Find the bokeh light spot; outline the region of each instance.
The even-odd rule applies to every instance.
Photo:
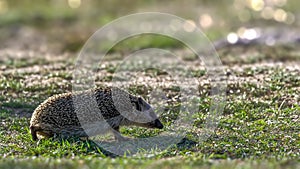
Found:
[[[250,5],[253,10],[256,11],[261,11],[264,7],[265,4],[263,0],[251,0],[251,1]]]
[[[227,41],[232,44],[234,44],[238,41],[238,37],[236,33],[232,32],[228,34],[227,37]]]
[[[209,28],[211,25],[212,27],[213,21],[212,17],[208,14],[204,14],[202,15],[201,15],[199,19],[200,25],[204,28]]]
[[[255,29],[251,28],[252,29],[246,29],[244,33],[244,37],[245,39],[252,40],[258,38],[260,35]]]
[[[237,32],[237,33],[240,38],[244,38],[244,34],[246,30],[246,28],[244,27],[240,27]]]
[[[170,22],[170,26],[173,31],[176,31],[180,29],[181,25],[180,21],[173,19],[175,20],[171,20]]]
[[[6,0],[0,0],[0,14],[3,13],[7,12],[8,10],[8,5]]]
[[[242,27],[238,29],[237,33],[238,37],[239,37],[243,39],[252,40],[257,38],[261,36],[260,30],[259,32],[257,29],[253,28],[248,29],[244,27]]]
[[[294,23],[295,21],[295,15],[290,12],[288,12],[287,15],[285,22],[285,23],[290,24]]]
[[[274,19],[279,22],[284,22],[287,18],[287,13],[282,9],[277,9],[274,14]]]
[[[261,15],[264,19],[272,19],[274,14],[274,9],[270,7],[266,7],[262,10]]]
[[[76,9],[74,8],[79,8],[81,4],[81,0],[68,0],[68,4],[71,8]]]
[[[184,23],[183,27],[186,32],[192,32],[196,29],[196,25],[194,21],[190,20],[188,20]]]

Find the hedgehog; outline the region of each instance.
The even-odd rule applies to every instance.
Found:
[[[47,138],[56,136],[60,136],[64,138],[75,137],[80,137],[87,138],[90,136],[94,136],[105,133],[109,131],[113,133],[115,140],[120,141],[128,140],[129,138],[124,137],[120,134],[119,130],[121,126],[137,126],[141,127],[162,129],[164,127],[151,106],[142,98],[131,94],[121,89],[114,87],[100,87],[79,92],[72,92],[55,95],[50,97],[38,106],[33,113],[30,122],[30,132],[34,141],[43,138]]]

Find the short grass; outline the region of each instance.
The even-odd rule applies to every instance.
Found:
[[[290,168],[299,168],[300,146],[300,129],[299,116],[300,108],[299,104],[300,100],[299,93],[300,80],[299,76],[300,70],[295,65],[299,64],[297,56],[282,64],[277,64],[279,60],[273,60],[272,64],[265,64],[259,61],[251,64],[243,63],[239,66],[234,66],[237,62],[227,62],[226,70],[228,76],[227,99],[223,114],[221,115],[219,124],[209,138],[199,143],[196,136],[197,131],[188,131],[184,139],[166,149],[141,151],[139,155],[134,157],[129,157],[125,154],[120,156],[108,152],[99,145],[90,140],[82,140],[78,138],[62,139],[53,138],[42,140],[38,143],[32,140],[29,131],[29,122],[31,114],[42,101],[54,94],[71,91],[72,64],[66,64],[60,67],[57,63],[45,60],[39,63],[40,71],[36,72],[31,61],[22,60],[22,64],[5,63],[7,68],[1,70],[0,81],[1,102],[0,107],[0,168],[39,168],[43,167],[60,168],[181,168]],[[168,87],[162,85],[162,89],[166,94],[168,103],[160,113],[161,119],[166,127],[170,126],[178,114],[180,102],[174,98],[180,97],[178,87],[174,86]],[[202,97],[197,102],[199,109],[193,116],[194,121],[193,126],[197,129],[201,129],[207,117],[210,106],[209,84],[199,84],[199,91]],[[122,133],[127,136],[140,138],[158,135],[161,130],[149,130],[141,128],[133,127],[131,128],[122,128]],[[143,85],[134,82],[128,87],[131,93],[141,95],[147,98],[149,93],[157,83],[147,83]],[[194,61],[187,61],[187,65],[195,78],[203,79],[207,78],[204,70],[193,66]],[[99,70],[99,74],[106,76],[112,76],[117,62],[105,61],[102,65],[110,65]],[[144,75],[155,78],[163,78],[167,74],[156,71],[145,70]],[[100,79],[98,83],[109,82],[111,79]]]

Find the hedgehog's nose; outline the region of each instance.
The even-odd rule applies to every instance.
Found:
[[[154,122],[156,128],[161,129],[164,127],[162,123],[161,124],[160,120],[156,119]]]

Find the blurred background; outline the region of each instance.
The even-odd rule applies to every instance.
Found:
[[[41,0],[37,1],[27,0],[0,0],[0,45],[1,53],[28,51],[50,54],[74,53],[79,51],[87,39],[98,29],[105,24],[119,17],[138,12],[164,12],[176,15],[188,20],[202,28],[205,33],[211,41],[215,41],[224,38],[231,43],[236,43],[238,38],[244,38],[251,40],[260,35],[262,30],[266,28],[271,29],[271,33],[276,34],[284,32],[288,32],[299,27],[299,12],[300,1],[296,0],[224,0],[220,1],[214,0],[190,0],[186,1],[176,0],[170,1],[160,0],[125,0],[121,1],[115,0],[96,1],[88,0]],[[127,47],[143,48],[144,47],[151,47],[153,39],[141,42],[129,42],[119,50],[123,50]],[[178,46],[175,41],[166,38],[155,43],[156,47],[173,48]],[[274,45],[276,40],[271,38],[265,40],[266,45]]]

